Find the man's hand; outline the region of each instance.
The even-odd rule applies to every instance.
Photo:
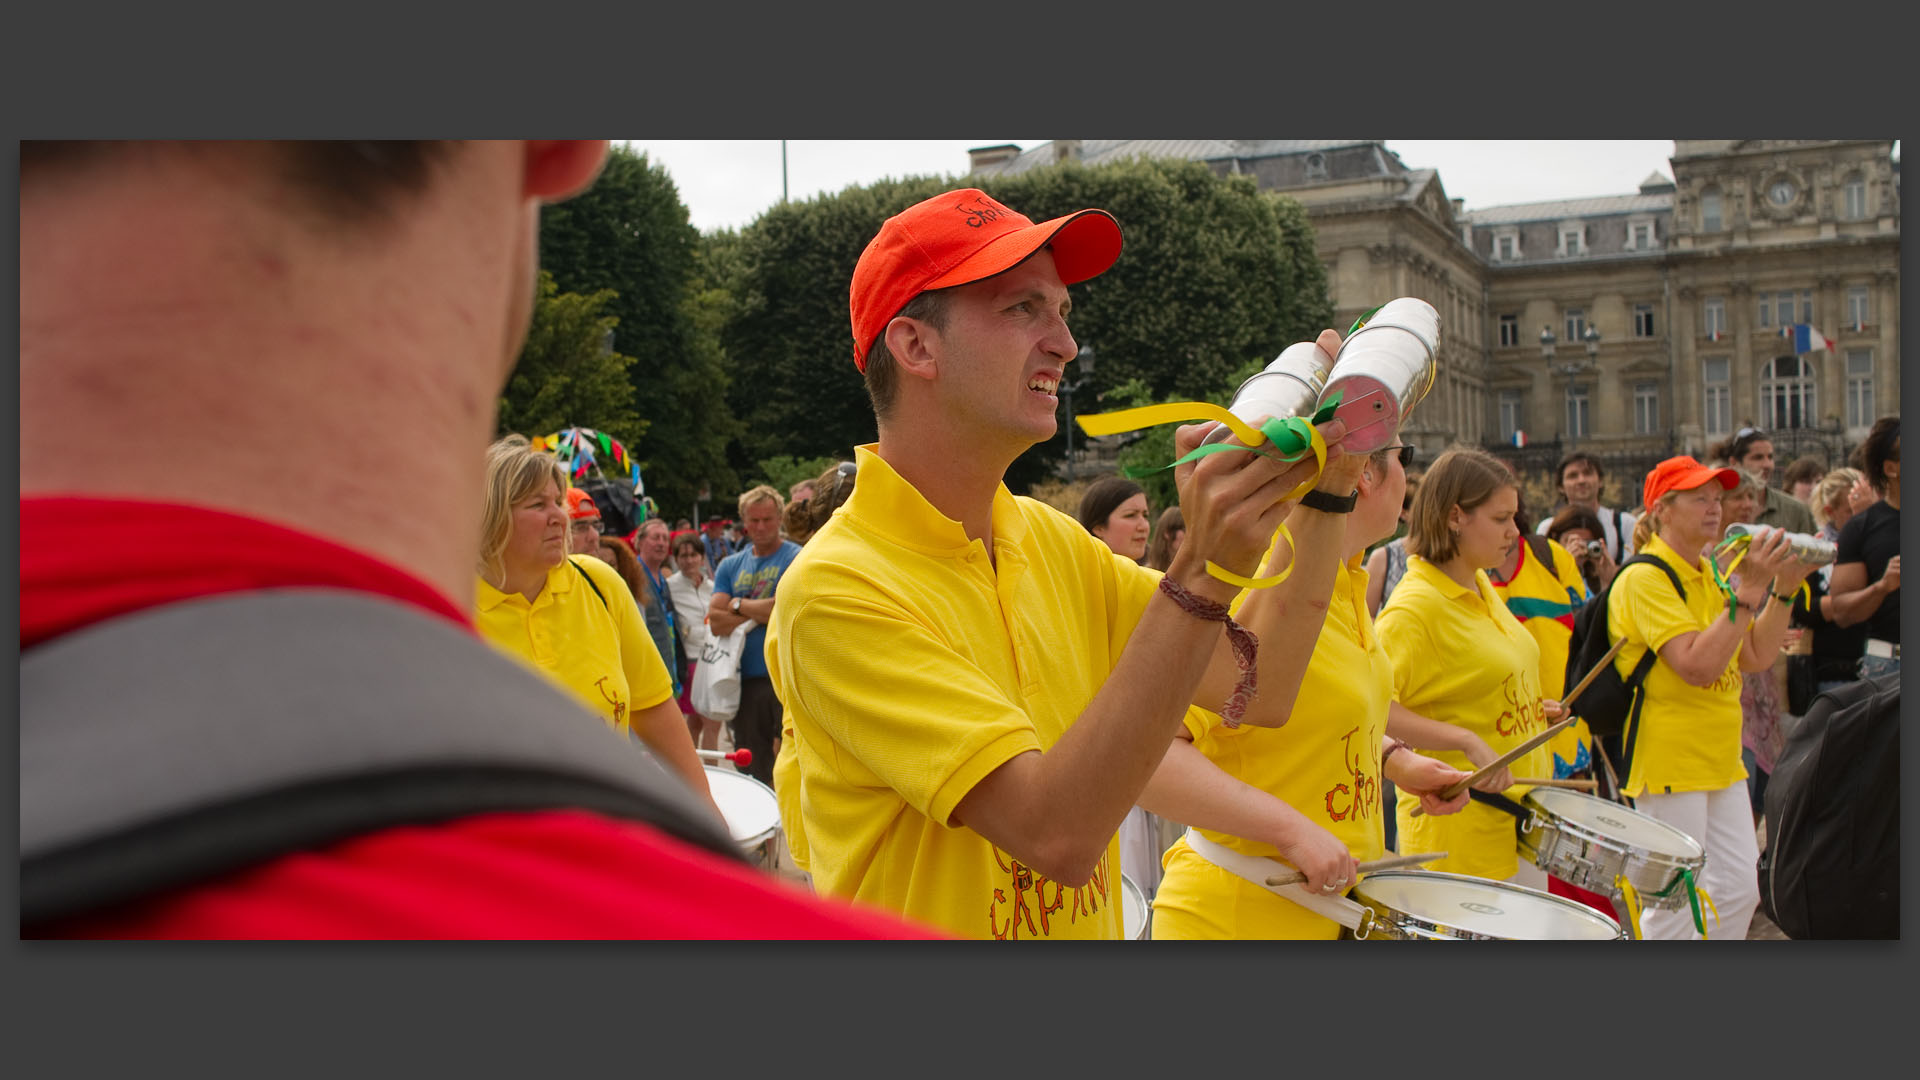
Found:
[[[1478,771],[1499,758],[1500,754],[1496,752],[1483,740],[1469,732],[1468,736],[1473,741],[1463,751]],[[1502,767],[1473,785],[1474,789],[1493,794],[1497,794],[1512,786],[1514,782],[1509,767]]]
[[[1176,467],[1175,478],[1188,533],[1169,573],[1187,587],[1224,603],[1230,601],[1237,590],[1205,573],[1206,561],[1247,577],[1255,572],[1278,530],[1298,501],[1286,497],[1296,488],[1314,479],[1319,465],[1310,453],[1290,464],[1273,459],[1270,446],[1257,453],[1216,453]],[[1176,433],[1176,455],[1183,457],[1197,447],[1214,428],[1213,424],[1183,425]],[[1329,469],[1338,460],[1335,448],[1345,432],[1345,425],[1336,419],[1319,428],[1329,448]],[[1316,343],[1331,359],[1340,346],[1340,334],[1328,329]],[[1327,480],[1331,484],[1346,484],[1339,494],[1351,492],[1353,476],[1338,474]],[[1228,442],[1244,447],[1237,437]]]
[[[747,620],[744,616],[734,614],[730,607],[732,599],[731,595],[716,592],[710,602],[707,615],[707,624],[712,634],[719,639],[730,636],[736,628]]]
[[[1891,557],[1883,572],[1881,582],[1887,594],[1900,589],[1900,567],[1901,557],[1897,554]]]

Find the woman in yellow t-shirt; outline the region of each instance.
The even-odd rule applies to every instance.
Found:
[[[1329,896],[1345,889],[1355,862],[1377,858],[1385,851],[1380,782],[1389,777],[1404,790],[1425,791],[1428,812],[1445,814],[1464,807],[1465,794],[1443,804],[1433,793],[1465,775],[1437,760],[1414,753],[1386,735],[1392,680],[1389,662],[1376,635],[1366,601],[1368,573],[1360,566],[1368,545],[1395,531],[1412,447],[1394,446],[1364,457],[1335,459],[1327,472],[1357,492],[1344,523],[1341,554],[1323,624],[1293,710],[1283,728],[1225,727],[1214,714],[1194,708],[1142,800],[1196,828],[1169,848],[1153,909],[1154,939],[1329,939],[1339,936],[1339,923],[1265,887],[1262,864],[1279,858],[1306,872],[1329,862],[1339,867]],[[1250,868],[1255,881],[1228,867]],[[1294,514],[1326,512],[1307,506]]]
[[[616,730],[632,732],[714,809],[704,770],[673,696],[671,678],[641,618],[632,593],[614,568],[592,555],[570,555],[566,474],[555,457],[533,450],[524,436],[509,435],[490,446],[487,457],[487,491],[478,574],[475,621],[486,640],[555,680]]]
[[[1684,455],[1661,462],[1646,476],[1643,493],[1646,510],[1633,531],[1637,551],[1660,559],[1680,579],[1684,597],[1658,567],[1635,565],[1621,569],[1608,596],[1608,638],[1626,641],[1614,664],[1625,677],[1651,647],[1659,657],[1646,677],[1640,714],[1625,733],[1625,794],[1635,800],[1634,808],[1676,827],[1701,843],[1708,857],[1699,886],[1711,896],[1718,921],[1709,925],[1710,937],[1743,939],[1759,899],[1755,870],[1758,852],[1742,760],[1741,673],[1768,670],[1788,630],[1794,594],[1814,567],[1795,559],[1780,530],[1750,544],[1739,565],[1739,582],[1730,598],[1720,587],[1710,548],[1721,531],[1722,493],[1740,483],[1735,470],[1709,468]],[[1645,910],[1640,923],[1647,939],[1687,939],[1697,936],[1690,904],[1678,910]]]
[[[1388,732],[1464,771],[1481,767],[1549,727],[1560,711],[1558,702],[1543,696],[1538,645],[1496,591],[1486,571],[1501,564],[1520,535],[1515,519],[1519,501],[1515,478],[1503,463],[1482,451],[1458,448],[1443,453],[1424,477],[1409,512],[1408,569],[1377,618],[1379,633],[1393,664],[1395,705]],[[1401,794],[1397,806],[1398,842],[1403,853],[1448,851],[1428,869],[1515,882],[1545,891],[1546,873],[1517,857],[1516,810],[1528,786],[1514,780],[1552,777],[1551,750],[1543,745],[1477,784],[1474,804],[1447,818],[1411,816],[1420,800]]]

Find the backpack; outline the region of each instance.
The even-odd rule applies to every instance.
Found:
[[[469,630],[384,598],[329,589],[274,589],[180,602],[117,617],[23,651],[20,662],[20,915],[22,931],[202,882],[272,859],[395,826],[444,822],[482,813],[574,809],[647,824],[713,853],[739,858],[728,831],[681,781],[635,742],[604,724],[543,676],[503,656]]]
[[[1628,676],[1622,677],[1611,660],[1581,695],[1575,708],[1597,739],[1606,740],[1610,756],[1618,761],[1623,780],[1630,767],[1631,742],[1622,748],[1617,740],[1639,716],[1641,704],[1639,689],[1658,658],[1656,650],[1648,649]],[[1663,561],[1651,555],[1634,555],[1624,563],[1607,589],[1576,613],[1570,644],[1562,699],[1599,664],[1614,644],[1607,631],[1611,589],[1617,585],[1626,568],[1639,563],[1656,566],[1665,574],[1684,602],[1686,593],[1677,574]]]
[[[1757,866],[1763,912],[1793,939],[1894,939],[1899,937],[1899,675],[1898,671],[1840,686],[1817,696],[1806,715],[1792,727],[1768,783],[1764,801],[1767,847]]]

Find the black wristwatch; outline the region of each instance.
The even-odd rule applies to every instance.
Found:
[[[730,605],[730,612],[735,615],[739,614],[741,599],[737,596],[732,598]]]
[[[1345,496],[1336,496],[1316,489],[1308,492],[1301,500],[1301,505],[1327,513],[1351,513],[1357,504],[1357,490]]]

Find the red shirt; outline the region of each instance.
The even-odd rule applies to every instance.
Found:
[[[937,933],[878,910],[813,896],[797,886],[683,843],[654,828],[578,810],[479,814],[450,823],[382,829],[312,851],[298,852],[180,890],[53,926],[30,927],[26,936],[137,938],[445,938],[852,939],[937,937]],[[467,613],[418,578],[357,550],[285,527],[221,511],[175,504],[87,498],[37,497],[21,499],[21,649],[115,616],[197,597],[271,587],[338,587],[377,594],[412,604],[472,630]]]

